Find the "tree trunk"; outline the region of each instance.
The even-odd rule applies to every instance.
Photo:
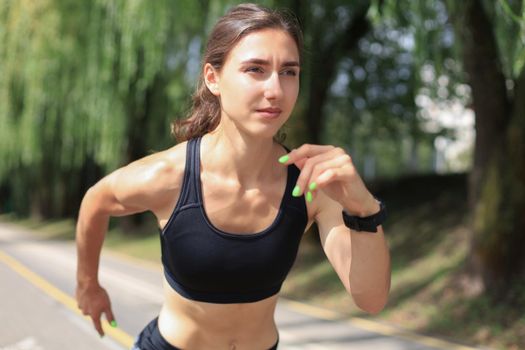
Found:
[[[498,56],[497,46],[492,25],[485,11],[481,0],[469,0],[459,5],[460,11],[455,20],[460,22],[460,36],[463,42],[464,65],[472,91],[473,105],[475,114],[476,134],[474,162],[469,185],[469,205],[473,220],[473,228],[469,266],[475,277],[480,279],[486,292],[494,296],[501,296],[516,275],[523,273],[525,264],[525,247],[520,236],[525,228],[525,175],[524,165],[525,153],[525,141],[523,129],[525,117],[524,107],[519,105],[525,100],[525,90],[523,74],[515,89],[514,98],[510,98],[507,92],[501,61]]]
[[[309,86],[309,95],[308,104],[306,110],[306,118],[308,126],[308,135],[312,143],[316,144],[320,143],[323,114],[323,110],[329,95],[329,91],[330,87],[337,75],[340,60],[351,52],[356,49],[359,40],[367,34],[371,28],[367,15],[370,5],[369,3],[358,8],[354,16],[345,29],[333,37],[326,46],[313,49],[313,61],[311,67]],[[326,41],[327,29],[329,26],[328,20],[312,30],[316,39],[312,44],[316,45]],[[322,76],[315,73],[323,72]],[[327,31],[334,30],[332,28]]]
[[[354,6],[355,12],[344,28],[338,30],[331,25],[336,18],[334,14],[339,10],[333,5],[325,6],[323,15],[313,15],[316,11],[312,9],[316,4],[308,4],[295,0],[284,2],[299,18],[303,31],[310,33],[311,41],[306,43],[308,53],[306,59],[309,73],[302,85],[307,96],[303,108],[304,118],[306,122],[306,134],[301,138],[310,143],[319,144],[321,140],[324,107],[329,96],[329,88],[337,75],[339,63],[342,57],[347,57],[349,52],[355,50],[360,39],[367,34],[371,27],[367,14],[371,3],[366,3],[360,6]]]

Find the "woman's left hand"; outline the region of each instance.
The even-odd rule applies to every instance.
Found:
[[[373,214],[379,210],[379,206],[373,195],[369,192],[358,173],[354,165],[350,156],[346,153],[344,149],[330,145],[323,145],[305,144],[287,154],[288,159],[284,156],[280,158],[281,164],[288,165],[294,163],[301,171],[294,189],[294,195],[299,196],[304,193],[308,201],[311,201],[315,195],[316,191],[321,190],[332,199],[338,202],[351,214],[361,216],[367,216]],[[283,158],[286,159],[283,163]]]

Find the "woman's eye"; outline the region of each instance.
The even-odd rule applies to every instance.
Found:
[[[246,72],[252,72],[261,73],[264,71],[259,67],[251,67],[246,69]]]
[[[297,75],[296,71],[294,70],[287,70],[283,72],[284,75],[295,76]]]

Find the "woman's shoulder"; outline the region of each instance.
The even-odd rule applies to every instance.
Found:
[[[162,151],[156,152],[134,161],[116,171],[115,177],[113,182],[114,186],[115,194],[120,201],[132,204],[137,204],[141,203],[151,210],[165,205],[165,202],[170,202],[174,192],[179,192],[183,182],[186,154],[186,142],[182,142],[172,147]]]
[[[186,159],[186,150],[187,142],[185,141],[165,150],[154,153],[139,160],[135,166],[140,173],[147,178],[153,188],[154,188],[159,192],[175,189],[179,189],[182,185],[182,181],[184,174]]]
[[[165,176],[167,181],[174,175],[184,171],[184,167],[186,155],[186,142],[181,142],[173,147],[147,155],[130,163],[126,167],[130,176],[141,174],[139,175],[155,181],[163,180]]]
[[[149,155],[141,159],[145,165],[153,169],[157,169],[161,173],[167,173],[171,174],[185,171],[184,170],[185,163],[186,157],[186,153],[187,141],[178,143],[178,144],[167,149]]]

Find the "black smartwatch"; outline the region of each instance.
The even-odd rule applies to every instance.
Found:
[[[385,221],[387,216],[386,209],[384,203],[376,198],[380,206],[380,211],[372,215],[366,217],[362,217],[350,215],[345,212],[345,210],[342,211],[343,220],[345,225],[346,226],[354,231],[377,232],[377,226],[381,225]]]

